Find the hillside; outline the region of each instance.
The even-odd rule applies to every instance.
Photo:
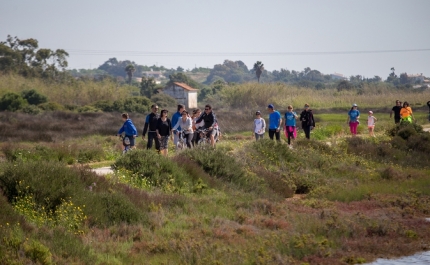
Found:
[[[224,136],[215,150],[198,148],[177,154],[170,145],[170,156],[166,158],[156,155],[153,150],[144,150],[145,141],[138,139],[138,150],[120,157],[118,138],[90,131],[100,127],[113,132],[120,122],[105,123],[113,117],[102,113],[89,115],[60,115],[53,113],[57,124],[43,125],[50,115],[30,116],[35,124],[40,123],[40,135],[51,135],[48,142],[43,139],[31,142],[11,142],[15,125],[27,118],[22,114],[13,117],[0,112],[0,121],[9,121],[10,127],[3,127],[3,135],[8,134],[9,140],[0,145],[4,160],[0,164],[0,186],[2,190],[0,214],[1,264],[27,264],[31,262],[46,264],[335,264],[355,264],[381,257],[405,255],[428,248],[424,243],[430,240],[430,229],[424,218],[428,217],[430,201],[430,150],[429,133],[423,133],[419,127],[400,127],[392,132],[397,136],[387,136],[383,130],[393,129],[388,118],[381,118],[376,138],[368,138],[364,127],[360,128],[360,137],[349,138],[345,127],[336,125],[339,114],[321,114],[311,141],[304,140],[301,131],[293,149],[287,148],[285,142],[277,144],[269,140],[255,142],[250,134],[226,122]],[[86,164],[96,162],[94,166],[112,164],[116,171],[114,175],[96,176]],[[58,137],[55,129],[76,120],[75,128],[70,126]],[[426,118],[425,113],[416,113],[417,118],[421,123]],[[29,130],[20,133],[34,133],[30,124]],[[76,129],[81,131],[80,136],[73,133]]]

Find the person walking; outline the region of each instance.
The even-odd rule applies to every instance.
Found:
[[[353,135],[351,136],[356,136],[357,132],[357,128],[359,124],[360,112],[359,112],[357,104],[354,103],[348,113],[347,124],[349,124],[351,134]]]
[[[269,104],[268,106],[269,116],[269,137],[272,141],[275,135],[277,141],[280,141],[280,130],[282,122],[281,114],[277,111],[274,109],[274,105],[273,104]]]
[[[255,137],[256,140],[263,139],[264,137],[265,132],[266,124],[265,120],[261,117],[261,113],[260,111],[256,111],[256,117],[254,120],[254,127],[253,129]]]
[[[159,107],[155,104],[151,106],[151,113],[146,116],[145,123],[142,135],[142,139],[145,140],[145,136],[148,132],[148,136],[147,149],[151,149],[154,141],[155,143],[155,148],[159,153],[160,147],[158,139],[156,132],[156,128],[157,122],[160,116],[159,117],[158,111]]]
[[[428,100],[427,105],[429,109],[428,119],[430,123],[430,100],[429,102]]]
[[[176,134],[182,133],[182,130],[184,132],[187,146],[189,148],[193,147],[192,146],[192,141],[194,133],[193,132],[192,125],[192,120],[189,116],[187,111],[183,111],[182,114],[182,116],[174,126],[172,129],[172,132],[176,130],[181,127],[181,131],[179,131],[176,131]]]
[[[284,116],[285,116],[285,125],[284,129],[285,135],[287,139],[289,147],[290,145],[291,147],[291,139],[293,139],[293,141],[296,137],[296,120],[298,117],[298,116],[294,110],[293,112],[293,108],[290,104],[287,108],[288,109]]]
[[[412,109],[409,104],[409,103],[405,101],[403,104],[403,106],[400,111],[401,120],[402,122],[406,122],[413,123],[411,122],[416,120],[415,119],[413,115]]]
[[[164,109],[161,112],[160,117],[157,121],[156,131],[157,137],[160,143],[160,153],[165,156],[167,157],[168,153],[168,143],[169,137],[172,138],[171,133],[172,128],[170,119],[167,117],[168,111]]]
[[[117,135],[121,135],[124,132],[125,135],[123,143],[125,149],[125,145],[124,141],[128,141],[127,140],[128,137],[130,143],[129,145],[131,149],[134,149],[135,147],[135,139],[137,135],[137,131],[135,126],[130,118],[128,113],[123,113],[122,115],[122,119],[124,123],[117,133]]]
[[[176,124],[181,117],[182,116],[182,112],[185,111],[185,106],[181,104],[177,105],[177,112],[172,116],[172,120],[171,121],[174,127]],[[175,129],[173,136],[173,142],[175,146],[176,146],[179,139],[179,135],[175,132],[177,131]],[[181,129],[180,125],[177,129],[178,130],[180,131]]]
[[[374,130],[375,124],[377,120],[377,118],[373,116],[373,111],[369,111],[368,114],[368,125],[369,135],[373,137],[375,137]]]
[[[394,118],[395,124],[401,123],[400,122],[401,117],[400,115],[400,111],[402,107],[401,103],[402,103],[401,101],[397,100],[396,101],[396,105],[394,106],[393,107],[390,113],[390,117],[391,119],[393,114],[394,114]]]
[[[311,129],[312,131],[315,126],[315,122],[312,110],[310,109],[310,105],[306,103],[304,106],[304,110],[301,112],[300,117],[301,125],[303,130],[304,130],[306,138],[309,139],[310,139],[310,135]]]

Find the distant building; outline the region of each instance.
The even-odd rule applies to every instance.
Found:
[[[406,74],[408,78],[409,79],[410,79],[412,83],[417,84],[417,83],[421,84],[425,82],[425,78],[422,73],[420,74]]]
[[[142,71],[142,76],[144,76],[148,78],[151,77],[157,79],[161,79],[166,78],[163,75],[163,71],[153,71],[151,68],[150,71]]]
[[[163,90],[164,93],[167,94],[176,99],[178,104],[183,104],[188,109],[198,108],[197,107],[197,95],[198,89],[195,89],[184,83],[175,82],[171,85],[166,86]]]
[[[338,73],[334,73],[330,75],[332,80],[347,80],[349,79],[342,74]]]

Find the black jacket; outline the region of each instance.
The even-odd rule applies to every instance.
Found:
[[[154,113],[152,112],[146,116],[145,124],[144,127],[143,132],[142,134],[144,138],[145,136],[147,131],[149,126],[149,132],[155,132],[157,124],[157,121],[160,116],[158,113]]]
[[[312,110],[306,111],[307,110],[303,110],[300,115],[300,120],[302,123],[302,128],[305,127],[309,127],[311,126],[315,127],[315,121],[313,115]]]
[[[196,121],[196,123],[200,123],[203,119],[204,123],[204,128],[214,127],[217,121],[214,113],[213,111],[208,114],[205,111]]]

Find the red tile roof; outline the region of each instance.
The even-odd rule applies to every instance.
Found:
[[[186,90],[191,91],[198,91],[198,89],[195,89],[184,83],[176,82],[174,82],[174,84],[183,88]]]

